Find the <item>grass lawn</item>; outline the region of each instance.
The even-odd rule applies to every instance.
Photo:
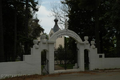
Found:
[[[66,64],[68,70],[69,69],[73,69],[74,64]],[[65,64],[57,64],[60,66],[64,68],[65,66]]]

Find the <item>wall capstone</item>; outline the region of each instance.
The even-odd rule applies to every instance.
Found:
[[[91,41],[91,48],[95,49],[95,41]]]
[[[38,40],[33,40],[33,42],[36,50],[37,49],[40,47],[36,44],[38,44]]]

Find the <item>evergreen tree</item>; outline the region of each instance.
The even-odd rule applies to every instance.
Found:
[[[0,0],[0,62],[4,61],[4,44],[3,39],[4,41],[3,36],[3,29],[2,16],[2,0]]]
[[[119,24],[120,20],[120,14],[119,16],[120,12],[120,1],[119,0],[115,0],[112,8],[111,15],[111,21],[112,19],[111,24],[112,30],[111,30],[114,34],[115,35],[111,38],[115,38],[114,37],[116,38],[116,42],[115,45],[116,43],[116,48],[117,56],[120,56],[120,22]]]
[[[23,55],[23,51],[21,50],[23,50],[22,45],[25,45],[26,42],[30,44],[28,46],[29,50],[28,53],[30,53],[30,48],[32,45],[32,40],[38,36],[39,35],[34,35],[34,37],[26,37],[26,31],[27,33],[27,34],[28,34],[32,33],[30,31],[27,32],[26,30],[26,25],[25,27],[26,21],[25,23],[26,19],[26,0],[2,0],[2,10],[3,10],[2,12],[3,16],[2,14],[3,20],[2,18],[3,23],[4,35],[4,49],[5,61],[15,61],[15,60],[18,56],[22,56]],[[34,0],[28,0],[28,14],[27,12],[28,18],[28,22],[32,19],[34,14],[37,10],[36,6],[37,6],[38,3]],[[44,30],[42,29],[40,29],[40,25],[37,23],[36,22],[36,27],[34,27],[33,26],[32,31],[37,29],[39,30],[35,33],[38,34],[42,31]],[[34,23],[30,23],[28,24],[32,24]],[[28,26],[28,30],[29,30],[30,26],[29,28]],[[2,54],[1,52],[0,54]]]
[[[105,52],[106,55],[107,53],[107,56],[115,56],[115,49],[114,45],[116,41],[117,46],[117,50],[119,50],[119,40],[120,42],[118,35],[119,37],[119,31],[120,31],[118,26],[120,25],[116,22],[119,21],[119,1],[117,0],[116,1],[110,0],[65,0],[65,1],[61,3],[66,4],[67,4],[70,9],[69,10],[68,16],[69,18],[69,29],[73,30],[74,31],[83,39],[84,36],[89,36],[89,40],[95,40],[96,42],[96,46],[98,49],[98,53]],[[118,40],[114,40],[118,38]],[[120,51],[116,51],[119,52],[120,52]],[[117,36],[116,34],[117,32]]]

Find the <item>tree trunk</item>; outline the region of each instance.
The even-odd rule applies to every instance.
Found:
[[[16,9],[16,5],[15,7],[15,19],[14,32],[14,50],[13,59],[11,60],[15,61],[16,54],[17,46],[17,16]]]
[[[4,40],[3,37],[4,39],[3,34],[3,30],[2,17],[2,0],[0,0],[0,62],[3,62],[4,60]]]
[[[102,36],[103,36],[102,32],[100,32],[100,53],[103,53],[103,39],[102,39]],[[101,31],[101,30],[100,30]]]
[[[117,38],[116,47],[117,53],[117,57],[120,57],[120,37],[118,33],[116,37]]]
[[[25,27],[26,33],[26,37],[28,37],[28,0],[26,0],[26,14],[25,12],[26,20]]]
[[[95,38],[96,42],[96,46],[98,50],[98,53],[100,53],[100,44],[99,31],[99,14],[98,16],[99,12],[98,14],[98,8],[96,6],[95,15],[95,34],[96,40]]]
[[[25,35],[26,33],[26,39],[28,39],[28,2],[30,1],[26,0],[26,10],[25,17],[26,15],[25,27],[25,33],[26,31]],[[29,50],[28,47],[29,49],[28,45],[28,41],[26,40],[25,44],[24,42],[25,48],[25,54],[29,54]]]

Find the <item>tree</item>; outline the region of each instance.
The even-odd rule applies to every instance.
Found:
[[[119,0],[115,0],[112,8],[111,15],[112,15],[111,18],[112,21],[110,22],[112,22],[111,27],[112,27],[112,31],[114,31],[114,35],[116,38],[116,48],[117,56],[120,56],[120,22],[119,24],[120,18],[120,14],[119,16],[120,12],[120,1]]]
[[[83,14],[85,16],[85,19],[87,19],[87,17],[90,17],[88,19],[91,18],[94,19],[94,22],[93,23],[95,24],[91,26],[96,26],[94,27],[95,32],[94,32],[95,35],[94,35],[95,36],[95,40],[96,40],[96,45],[98,49],[98,52],[100,52],[101,50],[100,50],[100,38],[99,38],[99,32],[100,30],[99,30],[99,12],[98,12],[98,9],[99,9],[99,3],[100,3],[100,0],[91,0],[90,2],[89,0],[76,0],[75,2],[76,2],[77,7],[80,7],[78,8],[78,12],[81,9],[81,11],[84,11],[85,14],[87,14],[88,16],[87,17]],[[90,13],[94,14],[94,15],[91,15]],[[87,13],[89,13],[88,15]],[[82,22],[83,22],[83,19]],[[89,22],[92,23],[92,22]],[[86,28],[87,26],[85,27]],[[82,14],[82,13],[81,13]],[[95,15],[95,16],[94,15]],[[85,21],[84,21],[85,22]],[[88,21],[87,21],[88,22]],[[84,24],[83,25],[84,25]],[[89,25],[89,24],[88,24]],[[86,32],[85,33],[86,33]]]
[[[67,64],[71,63],[69,64],[73,63],[72,64],[77,62],[77,50],[76,52],[77,49],[75,41],[76,42],[75,40],[71,38],[65,37],[65,45],[63,49],[62,45],[59,45],[58,49],[55,50],[55,58],[56,60],[60,60],[60,65],[61,63],[61,62],[63,59],[65,63],[66,61],[66,65]],[[76,47],[73,46],[74,44],[75,46]],[[73,43],[73,41],[74,41],[74,42]]]
[[[37,18],[35,19],[30,19],[28,23],[28,29],[29,33],[28,31],[28,37],[30,37],[34,39],[35,39],[41,35],[39,34],[45,30],[38,24],[39,20]]]
[[[8,49],[6,50],[4,50],[5,60],[6,61],[12,61],[10,60],[14,61],[15,60],[17,56],[22,56],[19,54],[21,54],[19,50],[23,49],[22,48],[22,45],[25,45],[26,42],[30,43],[29,48],[31,47],[33,38],[24,36],[26,35],[25,22],[26,17],[25,16],[25,7],[26,3],[25,5],[26,1],[24,0],[2,0],[2,8],[3,12],[2,10],[3,23],[4,27],[3,26],[4,32],[3,31],[4,35],[4,49]],[[34,14],[37,10],[36,6],[37,4],[38,3],[33,0],[29,0],[28,3],[28,14],[29,18],[28,16],[29,19],[28,20],[32,19]],[[41,26],[37,26],[38,31],[42,30],[38,28]],[[33,30],[35,30],[36,27],[34,27],[33,26]],[[35,36],[34,37],[34,38],[38,36],[39,35]],[[37,31],[36,35],[38,33]],[[9,11],[9,15],[8,13]],[[28,52],[30,52],[29,50]],[[23,53],[22,54],[23,56]]]
[[[85,35],[89,36],[89,41],[94,40],[95,40],[97,44],[97,48],[100,50],[97,52],[106,52],[104,53],[108,55],[106,56],[114,56],[116,55],[115,46],[114,46],[116,41],[120,41],[119,40],[115,40],[117,35],[116,36],[117,31],[119,34],[119,28],[117,27],[120,24],[117,23],[119,20],[119,5],[116,5],[116,3],[119,4],[118,0],[115,1],[111,0],[94,0],[90,1],[86,0],[66,0],[62,3],[65,4],[67,4],[69,8],[69,14],[68,12],[69,22],[69,29],[73,30],[74,31],[83,39]],[[116,24],[118,24],[118,25],[116,26]],[[117,43],[118,45],[120,44],[118,43]],[[118,49],[119,51],[119,46]],[[113,24],[114,22],[114,26]],[[118,50],[117,52],[119,52]]]
[[[65,45],[67,52],[67,59],[70,61],[68,62],[74,64],[77,63],[77,48],[78,50],[76,43],[76,42],[73,38],[69,37],[67,38],[66,36],[66,42],[65,40],[66,47]]]
[[[64,58],[63,56],[65,55],[65,49],[61,46],[63,45],[59,45],[58,49],[56,50],[55,51],[55,58],[56,60],[60,60],[60,64],[62,64],[61,61],[65,59]]]
[[[89,1],[87,0],[65,0],[65,4],[66,4],[70,7],[69,16],[69,29],[70,29],[74,31],[83,39],[85,35],[89,36],[89,40],[92,41],[90,40],[95,40],[97,44],[96,45],[98,49],[98,52],[103,52],[103,44],[102,46],[103,42],[103,38],[106,33],[107,33],[107,30],[105,28],[106,22],[107,22],[104,17],[104,13],[105,15],[107,10],[108,10],[108,6],[106,6],[106,1],[96,0]]]
[[[0,62],[4,61],[4,43],[3,40],[4,42],[3,35],[3,28],[2,15],[2,0],[0,0]]]
[[[95,29],[93,29],[95,24],[94,23],[92,20],[92,18],[94,15],[92,10],[86,10],[79,7],[79,0],[65,0],[64,4],[67,4],[68,5],[70,9],[69,10],[69,14],[68,15],[69,19],[68,24],[69,22],[69,29],[72,30],[78,34],[81,38],[81,39],[85,38],[83,37],[87,35],[88,37],[89,35],[89,40],[92,40],[95,36],[94,35],[94,31],[91,31]],[[69,42],[70,48],[70,49],[74,55],[74,58],[76,58],[77,48],[75,43],[76,41],[72,39],[71,38]],[[74,59],[75,61],[76,63],[76,59]]]
[[[51,15],[58,19],[59,22],[57,23],[60,25],[61,29],[65,29],[65,20],[68,19],[69,8],[68,5],[64,4],[57,4],[53,5],[52,3],[52,10],[51,8],[52,14]],[[61,3],[64,3],[62,0]]]

